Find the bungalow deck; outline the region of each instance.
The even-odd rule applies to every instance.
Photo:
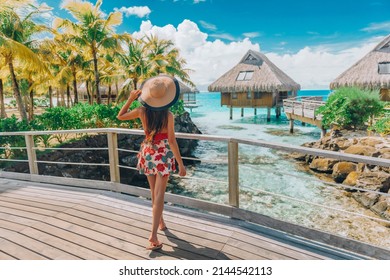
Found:
[[[365,259],[366,257],[330,246],[246,222],[169,205],[165,209],[165,219],[169,230],[159,233],[159,238],[164,244],[163,250],[152,252],[145,250],[150,227],[151,215],[150,201],[114,192],[0,178],[0,259],[20,259],[24,260],[55,259],[65,260],[70,259],[106,260],[115,259],[123,260],[164,259],[208,260],[212,259],[227,260],[232,259],[257,260],[261,259],[280,260]]]

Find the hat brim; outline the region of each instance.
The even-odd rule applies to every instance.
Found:
[[[142,83],[140,88],[142,92],[139,97],[138,100],[143,106],[149,109],[156,111],[164,110],[170,107],[175,104],[178,100],[180,96],[180,88],[178,80],[176,78],[166,75],[159,75],[146,80]],[[150,93],[149,86],[156,78],[160,79],[163,81],[167,88],[166,94],[160,98],[153,98]]]

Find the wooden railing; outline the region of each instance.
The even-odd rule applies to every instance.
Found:
[[[284,112],[290,114],[298,116],[304,117],[315,120],[321,120],[321,115],[315,113],[317,109],[321,106],[325,104],[321,97],[293,97],[295,98],[284,99],[283,102]]]
[[[136,169],[131,167],[120,166],[118,152],[124,149],[118,149],[118,134],[143,135],[144,131],[116,128],[48,131],[0,132],[0,137],[7,136],[25,136],[26,147],[13,147],[20,149],[26,149],[28,160],[14,160],[28,162],[29,168],[29,174],[0,171],[0,177],[68,185],[113,191],[150,198],[150,193],[148,189],[128,185],[120,183],[120,168]],[[171,203],[221,214],[234,218],[245,220],[315,240],[330,243],[334,243],[346,249],[380,258],[390,258],[390,252],[371,245],[365,244],[352,240],[346,240],[342,237],[321,231],[308,228],[288,222],[282,221],[240,208],[239,165],[239,159],[238,154],[240,145],[248,145],[279,150],[290,153],[294,152],[316,156],[386,167],[390,167],[390,160],[364,156],[348,154],[298,146],[274,143],[263,141],[211,135],[176,133],[177,138],[227,143],[228,153],[228,181],[225,182],[228,186],[228,205],[220,204],[188,197],[167,193],[166,201]],[[37,160],[36,147],[34,141],[34,136],[53,134],[106,134],[108,143],[107,148],[90,148],[94,149],[108,149],[109,163],[99,163],[110,168],[110,182],[82,179],[60,177],[39,175],[38,163],[89,165],[89,163],[66,162],[45,162]],[[382,219],[367,216],[367,218],[390,224],[390,222]],[[186,179],[203,180],[205,179],[190,177]],[[192,160],[207,161],[203,159],[190,158]],[[0,159],[0,161],[12,161],[12,159]],[[350,215],[360,215],[351,211]],[[390,197],[390,193],[381,195]],[[215,180],[224,184],[223,180]],[[350,189],[350,185],[344,187]],[[60,150],[66,148],[55,148]],[[90,163],[92,166],[97,163]],[[302,201],[310,204],[310,202]]]

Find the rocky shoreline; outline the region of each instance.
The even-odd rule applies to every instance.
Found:
[[[309,155],[305,155],[297,153],[292,153],[291,157],[300,162],[310,170],[324,180],[330,180],[348,186],[353,187],[345,190],[358,202],[378,215],[385,219],[390,220],[390,197],[379,194],[382,193],[390,194],[390,167],[385,167],[373,166],[368,164],[348,162],[330,158],[317,157]],[[365,136],[361,133],[342,131],[332,131],[318,141],[303,144],[302,146],[358,155],[369,156],[386,159],[390,160],[390,139],[376,136]]]
[[[37,157],[38,161],[46,161],[63,162],[63,164],[49,164],[38,163],[39,175],[45,175],[74,178],[108,181],[110,180],[110,173],[109,166],[105,166],[93,165],[93,163],[104,164],[109,164],[108,150],[88,150],[88,148],[107,148],[107,136],[104,134],[87,137],[67,143],[61,146],[61,148],[76,148],[79,150],[60,150],[48,151],[41,153],[37,152]],[[144,187],[148,187],[146,177],[138,174],[138,171],[127,168],[120,168],[121,179],[121,183]],[[118,149],[123,149],[135,151],[139,151],[144,136],[138,135],[119,134],[118,137]],[[181,115],[175,117],[175,131],[186,133],[201,134],[200,131],[192,121],[188,112],[186,112]],[[177,139],[180,151],[183,157],[193,157],[193,153],[198,144],[198,140]],[[137,161],[136,152],[119,151],[119,165],[130,167],[136,167]],[[18,163],[3,169],[3,171],[25,173],[29,173],[28,163]],[[90,163],[90,165],[74,165],[66,164],[66,162],[71,162]],[[194,163],[188,160],[184,160],[184,165],[190,165]]]

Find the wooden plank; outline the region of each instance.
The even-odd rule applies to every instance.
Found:
[[[89,209],[84,205],[76,208],[68,210],[66,213],[85,218],[94,223],[95,227],[99,223],[104,225],[108,223],[115,228],[123,230],[124,227],[128,233],[139,236],[141,238],[137,244],[144,245],[146,239],[149,234],[150,223],[144,223],[145,218],[141,216],[136,217],[137,220],[132,220],[132,217],[113,214],[109,209],[103,211],[95,209]],[[214,235],[214,240],[209,240],[204,235],[196,236],[190,229],[190,231],[183,226],[184,232],[181,232],[174,230],[174,232],[170,226],[170,230],[165,232],[167,238],[164,239],[166,244],[175,247],[179,247],[182,249],[189,249],[198,247],[202,247],[206,248],[203,253],[209,250],[209,252],[204,256],[215,255],[219,252],[223,245],[223,243],[216,241],[218,236]],[[87,211],[83,213],[77,211],[79,210]],[[182,246],[178,246],[179,242]],[[187,244],[191,242],[191,246]],[[203,232],[199,231],[200,235]],[[184,242],[180,240],[186,240]],[[62,214],[58,216],[59,218]]]
[[[81,195],[79,198],[76,194],[71,196],[59,193],[57,195],[55,192],[49,191],[45,193],[43,192],[38,192],[31,190],[23,189],[19,189],[21,190],[16,190],[11,193],[18,195],[19,194],[28,196],[33,197],[40,198],[55,202],[60,201],[62,201],[77,204],[82,203],[89,199],[89,198],[85,197],[84,199]]]
[[[0,204],[0,213],[4,213],[18,216],[27,218],[38,221],[44,220],[47,216],[39,214],[21,210],[9,208],[7,207],[2,207]]]
[[[36,223],[38,221],[36,220],[35,220],[19,216],[13,214],[3,213],[0,212],[0,219],[10,222],[19,224],[25,226],[30,226]]]
[[[47,258],[37,253],[32,251],[25,247],[12,242],[1,237],[0,238],[0,250],[4,253],[16,259],[31,260],[46,260]]]
[[[248,252],[254,255],[257,255],[259,259],[285,260],[292,259],[300,259],[293,257],[289,254],[285,252],[283,246],[272,244],[274,246],[269,246],[266,242],[259,240],[255,243],[247,240],[240,240],[232,238],[228,240],[227,245],[231,246],[235,248],[235,254],[240,257],[245,258],[245,254],[241,256],[241,254]],[[307,259],[307,255],[301,255],[306,259]],[[268,249],[271,247],[273,250]],[[239,248],[241,250],[236,250]]]
[[[0,232],[2,228],[10,230],[17,232],[18,232],[26,228],[26,226],[12,221],[6,220],[0,218]]]
[[[240,241],[244,241],[250,244],[261,244],[261,248],[276,252],[280,251],[294,259],[306,259],[304,258],[313,259],[324,259],[325,257],[307,250],[301,249],[281,242],[270,238],[267,238],[258,234],[253,235],[249,235],[247,232],[243,233],[239,232],[235,232],[232,236],[232,239]],[[232,240],[229,241],[232,242]]]
[[[71,242],[99,253],[107,257],[107,259],[140,259],[130,253],[122,251],[115,248],[97,240],[94,238],[94,233],[89,231],[90,235],[86,234],[77,230],[73,224],[64,222],[54,218],[50,218],[52,219],[44,223],[39,222],[34,224],[33,228],[39,230],[43,232],[49,233],[54,236]]]
[[[191,235],[200,236],[203,241],[211,240],[209,242],[226,242],[228,237],[231,235],[231,231],[223,231],[224,235],[221,235],[217,224],[206,225],[198,219],[190,222],[183,216],[173,217],[170,212],[166,211],[164,215],[167,223],[170,229],[174,229],[178,234],[190,232]],[[97,204],[91,201],[87,204],[76,207],[76,209],[81,210],[110,219],[119,219],[109,214],[119,215],[123,218],[120,219],[122,223],[127,223],[131,218],[131,225],[139,225],[140,227],[149,228],[151,219],[150,209],[144,209],[140,210],[136,205],[131,206],[127,209],[115,209]],[[112,204],[118,207],[118,203]],[[89,209],[88,207],[94,207]],[[145,223],[145,220],[149,222]]]
[[[5,253],[0,249],[0,260],[16,260],[16,258],[12,257],[12,256]],[[1,242],[0,240],[0,244],[1,246]]]
[[[90,220],[84,219],[78,216],[74,216],[67,213],[61,213],[55,218],[67,223],[71,223],[77,227],[81,232],[87,231],[93,231],[93,235],[96,239],[101,240],[107,244],[123,249],[122,247],[125,242],[126,244],[126,250],[131,252],[143,258],[147,258],[147,251],[144,249],[147,244],[147,233],[142,237],[137,236],[124,230],[121,230],[108,226],[104,225],[104,221],[95,216],[95,220]],[[119,244],[118,240],[125,241],[123,244]],[[129,227],[122,226],[123,229],[125,229]]]
[[[42,203],[50,205],[53,205],[66,208],[70,208],[76,205],[77,204],[73,203],[57,200],[55,201],[42,198],[41,197],[31,196],[27,194],[17,194],[10,192],[6,192],[8,193],[3,193],[2,192],[1,197],[4,197],[18,199],[24,200],[30,202],[30,201],[36,203]]]
[[[23,234],[8,230],[4,229],[0,229],[0,236],[4,239],[8,240],[16,244],[27,247],[32,251],[43,256],[48,259],[75,259],[75,256],[67,253],[35,239],[27,236]]]
[[[244,260],[265,260],[268,259],[257,254],[254,254],[250,252],[244,251],[228,244],[226,245],[225,245],[222,252],[228,256],[230,256],[231,259]]]
[[[74,243],[74,240],[66,240],[45,232],[43,232],[34,228],[26,228],[23,232],[23,234],[27,235],[34,238],[42,241],[51,246],[55,247],[76,256],[74,257],[80,259],[93,260],[108,260],[112,258],[95,251],[89,249],[79,245],[79,244]]]
[[[38,208],[31,206],[23,205],[5,201],[4,200],[0,200],[0,206],[3,207],[11,209],[20,210],[37,214],[39,214],[47,216],[52,216],[59,212],[56,211],[48,210],[46,209]]]
[[[197,229],[201,228],[202,232],[209,232],[224,236],[231,236],[231,226],[234,225],[234,220],[229,219],[228,217],[218,216],[210,214],[177,207],[166,204],[165,207],[164,216],[172,222],[185,225],[185,226]],[[131,213],[140,214],[151,217],[151,202],[148,200],[142,200],[128,196],[122,196],[122,200],[117,194],[112,193],[108,196],[94,198],[90,203],[95,202],[112,207],[118,208]],[[129,202],[135,204],[129,206]]]
[[[89,247],[94,248],[98,251],[110,256],[115,259],[144,259],[143,257],[132,253],[131,247],[127,243],[95,231],[87,228],[85,228],[69,222],[55,218],[50,218],[46,222],[54,226],[64,229],[68,230],[70,232],[78,235],[78,239],[82,239],[91,243],[96,247]]]
[[[35,202],[35,201],[18,198],[7,197],[2,195],[0,195],[0,204],[4,203],[2,202],[16,204],[35,208],[57,212],[64,211],[69,207],[58,206],[54,204],[49,204],[47,200],[45,201]]]

